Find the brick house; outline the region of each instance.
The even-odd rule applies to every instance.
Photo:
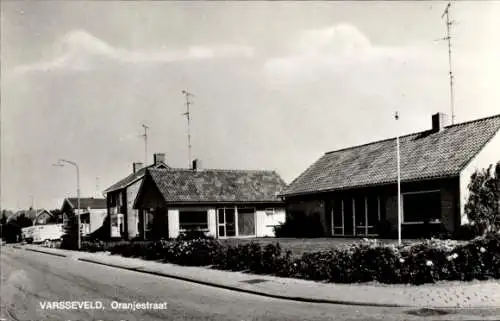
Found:
[[[421,230],[424,223],[427,228],[439,225],[451,232],[468,221],[464,213],[464,207],[468,197],[468,185],[472,173],[477,169],[485,168],[500,160],[500,115],[447,126],[447,116],[439,113],[432,116],[432,126],[429,130],[400,137],[401,195],[402,229],[404,237]],[[390,230],[394,232],[397,228],[397,174],[396,139],[392,138],[358,146],[327,152],[293,181],[281,195],[285,200],[287,208],[287,215],[314,215],[321,222],[322,236],[355,236],[376,235],[378,222],[388,222]]]
[[[111,223],[111,237],[122,237],[126,239],[132,239],[137,237],[142,238],[144,234],[143,217],[142,211],[133,208],[133,204],[145,173],[148,168],[155,169],[164,169],[168,168],[165,162],[165,153],[157,153],[153,155],[154,163],[144,167],[142,163],[137,162],[132,164],[132,172],[124,178],[115,183],[103,192],[106,196],[108,213]],[[120,226],[123,226],[122,230],[120,232]]]
[[[181,232],[193,229],[198,229],[218,238],[243,237],[261,237],[274,235],[274,226],[285,220],[284,204],[277,194],[286,186],[284,182],[275,171],[226,170],[200,169],[195,160],[191,169],[172,169],[164,170],[148,169],[135,201],[134,208],[141,210],[146,214],[148,226],[147,231],[148,238],[177,237]]]

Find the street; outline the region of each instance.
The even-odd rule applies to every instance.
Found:
[[[423,316],[416,316],[406,312],[416,309],[369,307],[305,303],[274,299],[195,284],[187,282],[97,265],[66,258],[31,252],[3,245],[1,252],[1,316],[7,320],[422,320],[427,318]],[[432,316],[433,320],[497,319],[495,311],[482,311],[476,310],[462,311],[456,310],[449,314]],[[42,309],[41,305],[53,301],[79,301],[102,302],[103,308],[68,310]],[[112,308],[112,301],[124,303],[158,303],[167,302],[168,308],[164,310],[117,310]]]

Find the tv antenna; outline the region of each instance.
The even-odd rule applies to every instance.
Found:
[[[145,146],[145,156],[144,154],[145,160],[145,166],[149,165],[148,164],[147,144],[147,142],[148,135],[147,130],[150,128],[147,125],[143,124],[142,125],[142,126],[144,130],[144,134],[142,135],[140,135],[144,138]]]
[[[194,94],[191,93],[186,90],[182,90],[182,93],[185,97],[186,103],[186,112],[182,114],[182,115],[186,116],[187,120],[187,128],[188,148],[188,158],[189,162],[188,165],[188,169],[191,165],[191,143],[190,122],[190,107],[193,103],[190,101],[190,97],[194,97]]]
[[[454,21],[450,20],[450,9],[453,2],[450,0],[447,5],[441,17],[442,19],[446,16],[446,36],[440,40],[446,40],[448,43],[449,72],[450,90],[450,94],[451,116],[451,120],[452,126],[455,122],[454,99],[454,76],[452,68],[452,42],[451,44],[452,37],[450,32],[450,28],[454,23]]]

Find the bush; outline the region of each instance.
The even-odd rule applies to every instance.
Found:
[[[152,242],[125,242],[109,243],[84,241],[81,249],[89,251],[105,251],[129,257],[141,257],[147,259],[161,260],[165,262],[189,266],[211,266],[216,269],[248,272],[331,282],[346,283],[377,281],[383,283],[407,283],[416,284],[431,283],[443,280],[464,280],[500,278],[500,233],[491,233],[467,242],[434,239],[400,246],[380,244],[375,240],[367,241],[327,251],[320,251],[305,253],[299,258],[293,257],[290,251],[283,253],[279,243],[269,244],[264,247],[257,243],[233,245],[224,245],[217,240],[208,238],[163,240]]]
[[[485,233],[489,231],[500,231],[500,161],[495,165],[491,165],[487,168],[477,171],[472,174],[470,182],[468,186],[469,192],[469,197],[465,206],[465,212],[469,220],[477,225],[482,229],[481,233]]]

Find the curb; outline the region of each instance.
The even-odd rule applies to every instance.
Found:
[[[67,255],[63,254],[56,253],[52,252],[45,251],[31,248],[25,248],[25,250],[34,252],[46,254],[61,257],[68,257]]]
[[[401,305],[397,304],[371,303],[338,300],[318,299],[302,297],[295,297],[269,293],[265,292],[239,288],[234,286],[229,286],[211,282],[203,281],[191,278],[179,276],[153,271],[145,270],[139,267],[125,267],[120,265],[105,263],[90,259],[84,258],[78,258],[77,260],[79,261],[96,264],[137,272],[175,279],[185,281],[202,285],[225,289],[233,291],[256,295],[272,298],[279,299],[301,302],[312,303],[322,303],[342,305],[360,306],[379,307],[387,307],[410,308],[419,308],[414,306]]]

